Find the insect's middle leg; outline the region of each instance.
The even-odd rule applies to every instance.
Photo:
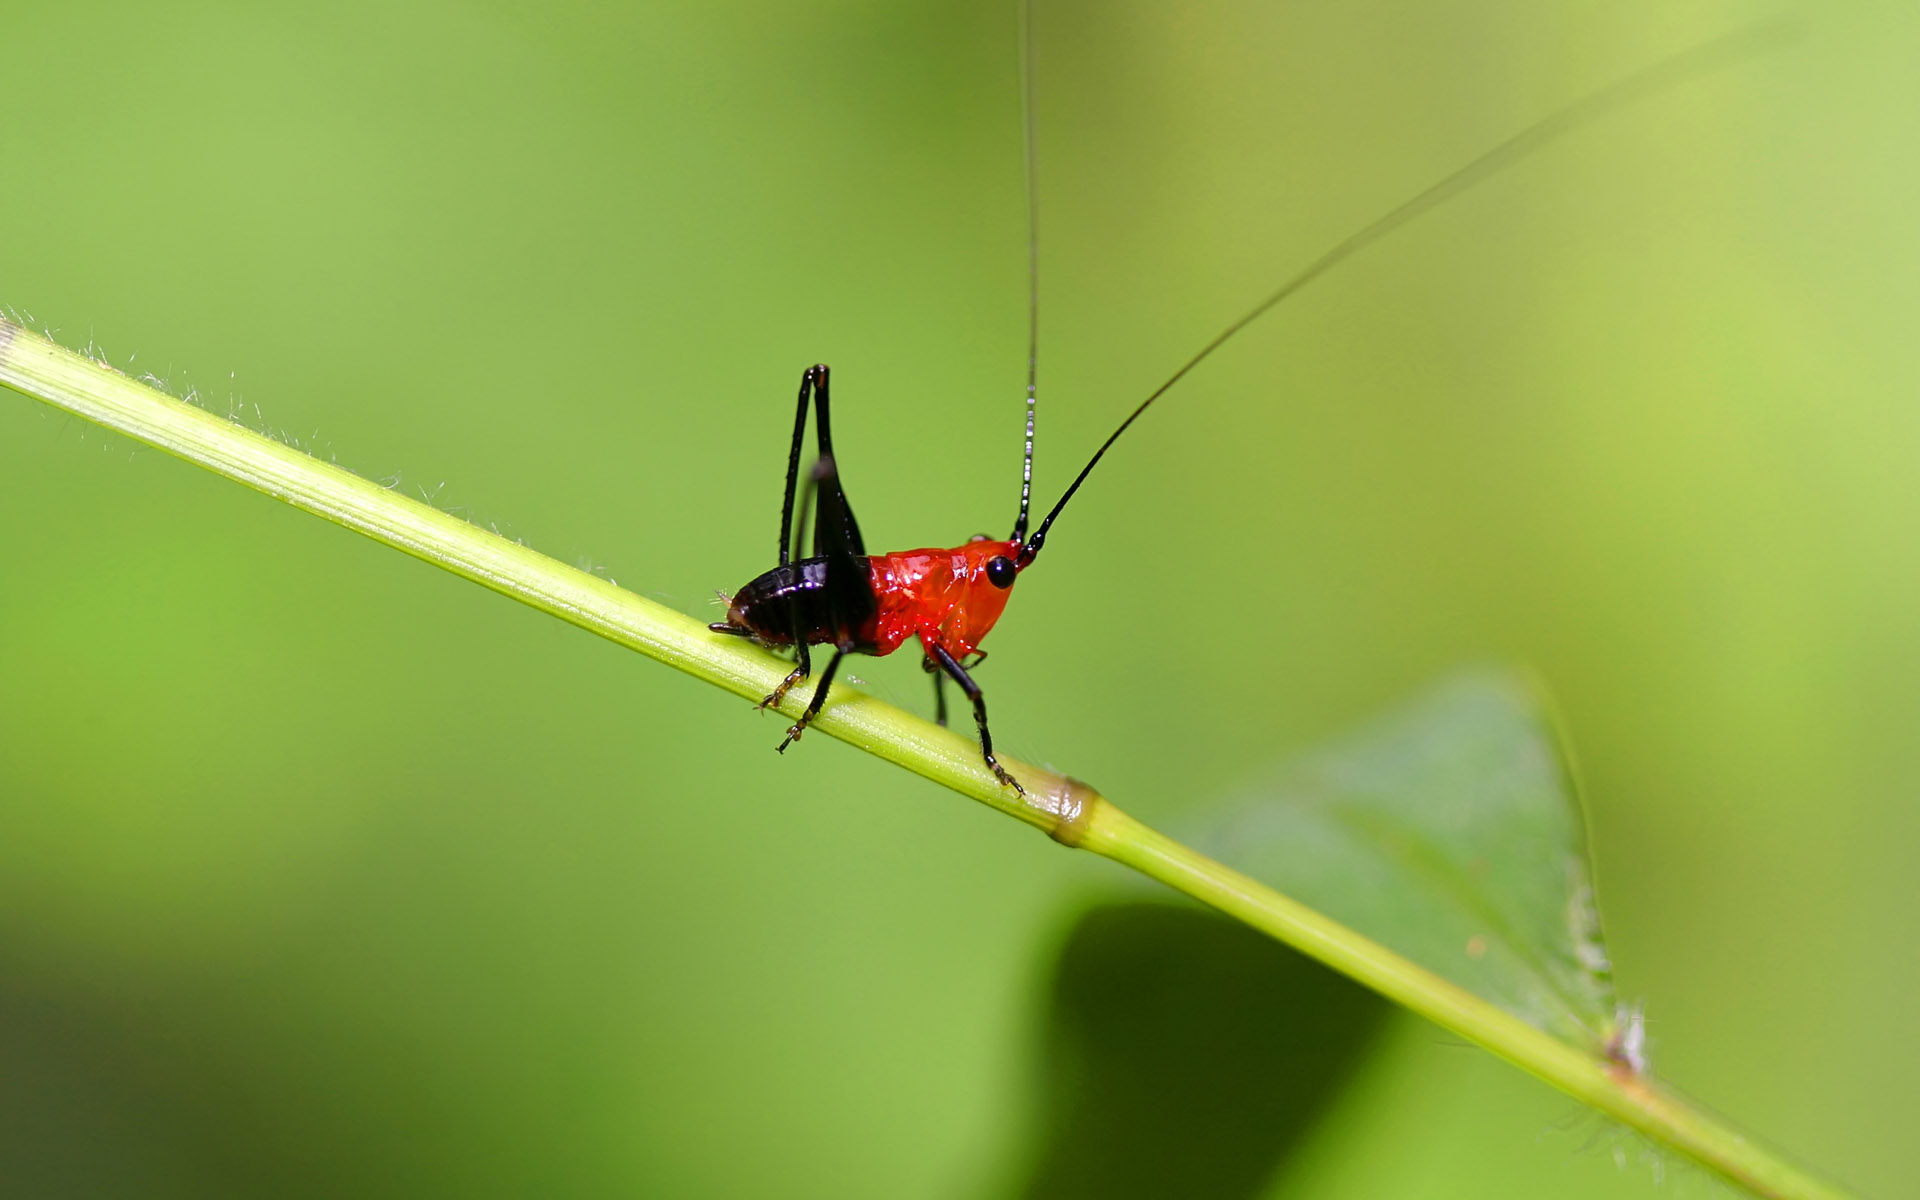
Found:
[[[932,676],[935,700],[936,723],[943,728],[948,725],[948,711],[945,693],[945,676],[938,662],[929,655],[923,659],[923,669]]]
[[[1021,784],[999,764],[993,752],[985,705],[982,691],[959,661],[937,643],[928,648],[930,655],[962,689],[972,702],[984,760],[999,781],[1024,797],[1026,793]]]

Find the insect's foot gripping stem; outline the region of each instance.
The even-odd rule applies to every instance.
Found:
[[[987,768],[993,772],[993,777],[1004,787],[1010,787],[1020,794],[1020,799],[1027,799],[1027,789],[1020,786],[1020,780],[1015,779],[993,754],[991,747],[982,747],[980,756],[987,761]]]
[[[999,764],[994,754],[984,698],[980,688],[960,662],[941,644],[934,642],[927,645],[928,657],[959,685],[972,701],[983,759],[1001,785],[1013,788],[1024,800],[1027,795],[1025,788]]]
[[[774,690],[756,705],[756,710],[776,709],[793,686],[808,677],[809,671],[804,665],[791,671]],[[790,736],[789,741],[794,739]]]
[[[1020,796],[1025,799],[1027,795],[1026,789],[1008,772],[1002,767],[991,753],[987,753],[984,757],[987,764],[1002,785],[1010,787]]]
[[[807,707],[798,720],[787,730],[786,737],[776,749],[782,754],[787,747],[798,740],[812,721],[820,712],[832,686],[833,680],[842,659],[849,650],[837,647],[834,655],[823,672],[815,691]],[[789,676],[783,687],[793,682],[793,676]]]

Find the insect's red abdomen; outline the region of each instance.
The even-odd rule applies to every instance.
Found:
[[[995,585],[989,578],[988,565],[995,558],[1017,559],[1019,546],[1009,541],[976,541],[953,549],[917,549],[869,558],[870,580],[879,605],[869,629],[875,654],[887,655],[914,636],[929,646],[939,644],[957,659],[972,653],[1003,613],[1012,588]]]

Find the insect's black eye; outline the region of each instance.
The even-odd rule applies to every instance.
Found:
[[[997,556],[987,561],[986,570],[989,581],[995,586],[1003,589],[1011,587],[1017,574],[1016,564],[1010,559],[1003,556]]]

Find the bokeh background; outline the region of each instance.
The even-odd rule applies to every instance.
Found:
[[[1040,3],[1044,291],[1039,493],[1048,501],[1123,411],[1225,322],[1332,241],[1537,117],[1680,48],[1786,15],[1791,45],[1609,116],[1346,266],[1211,361],[1107,461],[1022,585],[981,675],[1007,749],[1087,777],[1148,821],[1172,822],[1466,661],[1531,663],[1561,702],[1587,782],[1601,896],[1624,996],[1645,1002],[1656,1066],[1685,1091],[1872,1194],[1905,1194],[1917,1169],[1920,726],[1920,14],[1908,4]],[[1083,916],[1118,873],[825,738],[776,757],[777,724],[733,698],[250,492],[5,393],[0,415],[0,1188],[13,1195],[608,1194],[982,1197],[1073,1190],[1050,1130],[1064,1089],[1138,1075],[1063,1060],[1058,1037],[1092,1008],[1145,1062],[1196,1029],[1236,1029],[1162,1105],[1068,1147],[1089,1161],[1155,1160],[1154,1123],[1232,1121],[1234,1096],[1282,1108],[1220,1140],[1255,1163],[1227,1194],[1693,1196],[1718,1187],[1430,1025],[1392,1014],[1276,949],[1254,980],[1180,963],[1211,927],[1116,956]],[[872,545],[892,549],[1005,530],[1014,514],[1025,327],[1015,21],[1011,3],[0,3],[0,303],[182,393],[693,613],[769,564],[794,382],[806,363],[833,363],[844,475]],[[871,689],[924,712],[926,681],[908,658],[859,664]],[[1316,1056],[1335,1028],[1357,1032],[1348,1058]]]

